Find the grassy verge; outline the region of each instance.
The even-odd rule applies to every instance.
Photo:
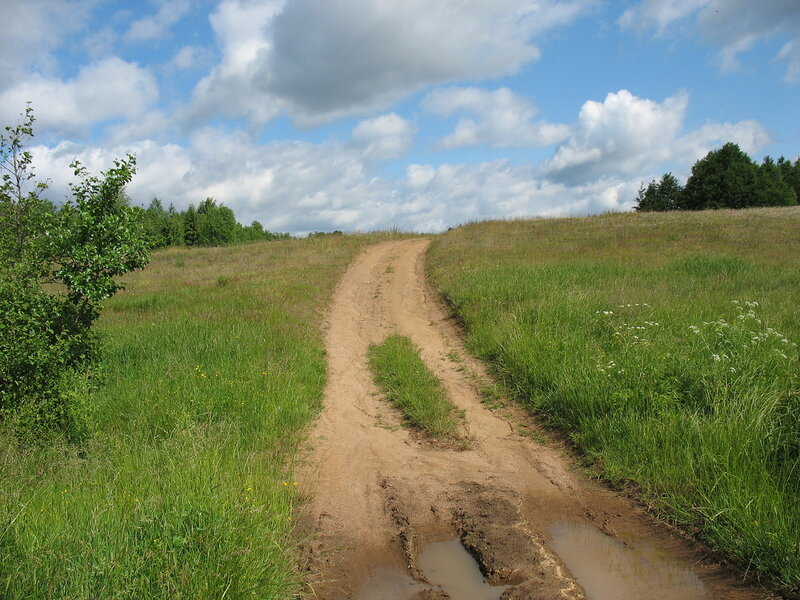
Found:
[[[290,534],[295,489],[290,462],[308,421],[318,410],[326,371],[320,324],[336,280],[355,254],[377,236],[331,236],[323,238],[262,243],[228,248],[171,249],[157,253],[146,271],[128,276],[129,289],[109,302],[100,324],[108,349],[99,387],[93,392],[75,390],[85,397],[86,442],[81,445],[52,444],[22,449],[0,431],[0,597],[8,599],[101,598],[286,599],[297,591]]]
[[[451,441],[458,437],[455,417],[455,408],[449,400],[442,384],[423,362],[418,349],[409,338],[397,335],[389,336],[381,345],[371,345],[368,355],[370,367],[377,383],[391,402],[401,409],[409,423],[420,428],[432,437]]]
[[[730,557],[789,595],[797,595],[800,587],[800,383],[798,368],[800,264],[800,208],[670,214],[629,214],[587,218],[477,224],[454,230],[434,242],[429,258],[432,279],[466,325],[470,350],[491,362],[502,381],[521,401],[568,434],[613,482],[633,482],[665,517],[694,531]]]

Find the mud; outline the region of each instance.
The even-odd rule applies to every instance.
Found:
[[[475,559],[487,583],[505,586],[502,599],[565,599],[600,598],[611,589],[616,600],[651,598],[723,598],[735,600],[770,598],[765,591],[740,584],[737,577],[669,528],[656,524],[633,502],[580,475],[558,443],[539,444],[536,425],[482,406],[478,389],[489,380],[482,366],[463,351],[458,331],[427,286],[424,274],[425,240],[414,239],[371,246],[354,261],[339,284],[328,318],[327,343],[329,370],[324,406],[297,471],[304,504],[298,516],[307,598],[365,600],[443,600],[450,595],[426,573],[419,556],[428,545],[457,539]],[[392,332],[408,336],[420,347],[423,360],[442,381],[454,403],[464,412],[467,432],[474,442],[466,449],[445,448],[423,442],[401,424],[400,416],[380,397],[367,368],[366,353],[370,343],[379,343]],[[611,573],[611,583],[601,577]]]

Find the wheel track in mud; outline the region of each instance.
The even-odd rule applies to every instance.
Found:
[[[353,261],[338,286],[328,315],[326,347],[329,367],[323,408],[298,467],[301,495],[305,500],[299,519],[309,596],[327,600],[358,597],[359,587],[377,568],[391,569],[428,584],[417,566],[417,556],[424,544],[459,537],[492,583],[511,585],[502,598],[584,599],[584,590],[548,544],[548,527],[555,522],[575,521],[593,527],[625,545],[656,547],[701,580],[707,598],[753,599],[770,597],[764,592],[737,584],[734,577],[669,529],[655,525],[634,503],[577,474],[561,449],[539,443],[517,433],[513,418],[499,415],[482,406],[477,386],[489,380],[481,364],[469,357],[462,347],[459,332],[426,284],[424,262],[428,239],[385,242],[368,248]],[[445,386],[452,401],[464,412],[466,426],[475,443],[467,450],[442,448],[419,439],[415,433],[402,427],[398,413],[379,396],[367,365],[367,348],[395,332],[409,337],[420,349],[423,360]],[[447,598],[431,588],[418,593],[417,598]],[[628,597],[619,589],[614,597],[623,600]],[[665,588],[663,598],[678,597]]]

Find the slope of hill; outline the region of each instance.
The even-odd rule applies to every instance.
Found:
[[[284,600],[298,588],[290,535],[296,491],[289,464],[308,421],[319,408],[326,370],[321,329],[324,311],[339,274],[363,246],[385,236],[330,236],[306,240],[279,241],[224,248],[171,249],[156,253],[148,269],[125,277],[129,288],[109,302],[100,324],[107,345],[105,364],[97,390],[74,390],[85,397],[85,440],[80,443],[24,448],[0,432],[0,594],[6,599],[101,598],[251,598]]]
[[[800,577],[800,384],[798,369],[800,262],[800,207],[776,209],[656,214],[617,214],[586,218],[477,223],[455,229],[434,241],[428,257],[431,278],[466,327],[469,349],[490,362],[501,381],[522,403],[565,432],[610,481],[632,484],[665,518],[699,534],[718,549],[789,594],[797,594]]]

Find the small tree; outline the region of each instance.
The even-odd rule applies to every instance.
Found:
[[[692,173],[687,182],[681,197],[680,209],[699,210],[711,208],[743,208],[751,205],[756,184],[757,167],[746,153],[741,150],[738,145],[729,142],[719,149],[708,153],[705,157],[697,161],[692,168]]]
[[[751,206],[789,206],[797,204],[797,195],[792,187],[783,177],[781,168],[775,163],[771,157],[767,156],[757,170],[756,177],[756,182],[751,202]]]
[[[794,163],[781,156],[776,163],[780,170],[784,181],[790,185],[794,191],[799,203],[800,201],[800,157],[796,159]]]
[[[15,273],[14,277],[42,277],[46,268],[45,258],[49,232],[53,229],[55,206],[40,195],[48,188],[45,182],[35,182],[35,171],[32,164],[32,156],[24,147],[33,136],[33,124],[35,120],[32,109],[29,104],[22,116],[22,122],[15,127],[5,126],[5,134],[0,134],[0,171],[2,175],[0,186],[0,260],[6,279]]]
[[[637,211],[666,211],[677,210],[679,205],[683,189],[676,178],[670,173],[664,174],[659,182],[651,181],[646,188],[640,188],[635,209]]]
[[[198,244],[199,234],[199,228],[198,215],[194,205],[190,204],[187,210],[182,214],[183,220],[184,241],[186,246],[192,247]]]
[[[135,172],[135,158],[129,155],[99,177],[91,176],[78,161],[71,165],[80,182],[71,185],[72,197],[58,210],[39,196],[48,186],[35,182],[31,156],[23,147],[33,135],[33,112],[28,106],[21,125],[6,128],[7,136],[0,135],[0,163],[4,172],[0,192],[0,319],[0,421],[12,417],[25,429],[60,426],[69,430],[71,412],[68,400],[75,377],[85,372],[96,356],[96,340],[91,328],[99,313],[100,303],[123,287],[114,277],[146,265],[149,259],[147,239],[136,210],[128,206],[123,190]]]
[[[180,213],[179,214],[171,203],[167,213],[167,228],[165,233],[166,243],[167,246],[180,246],[185,245],[185,237],[183,220]]]
[[[234,242],[238,223],[235,218],[233,211],[223,205],[217,205],[214,198],[209,197],[200,204],[197,210],[198,230],[198,245],[207,246],[223,246]]]

